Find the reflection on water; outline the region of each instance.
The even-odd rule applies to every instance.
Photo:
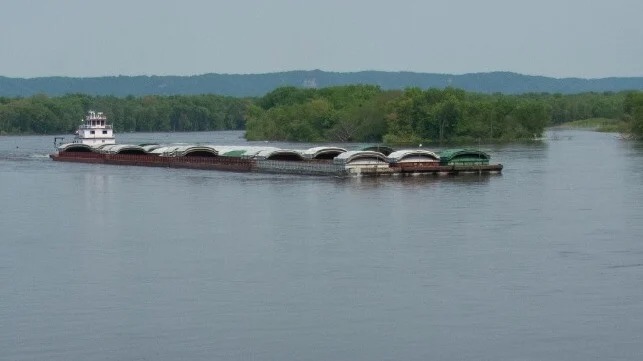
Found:
[[[360,176],[341,178],[335,178],[337,183],[349,186],[372,187],[386,186],[419,187],[435,186],[445,182],[452,184],[483,184],[487,183],[493,179],[502,177],[502,174],[470,174],[464,173],[459,175],[433,174],[417,174],[405,176],[392,176],[364,177]]]
[[[101,218],[105,211],[105,207],[108,202],[110,195],[110,179],[112,176],[103,172],[97,172],[95,169],[82,174],[83,183],[78,185],[79,199],[85,202],[85,211],[96,216],[93,218]]]

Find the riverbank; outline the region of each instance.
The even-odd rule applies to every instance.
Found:
[[[623,132],[626,126],[626,123],[619,119],[599,118],[589,118],[565,123],[552,127],[552,129],[589,129],[594,130],[600,132],[605,132],[614,133]]]

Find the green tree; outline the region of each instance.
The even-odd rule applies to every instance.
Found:
[[[643,138],[643,92],[631,92],[626,95],[623,106],[626,120],[628,124],[628,131],[630,136],[638,139]]]

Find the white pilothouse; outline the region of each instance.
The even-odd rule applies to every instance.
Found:
[[[115,144],[115,139],[112,125],[107,123],[107,117],[101,112],[89,111],[85,117],[84,121],[78,128],[74,143],[80,143],[92,146],[96,146],[106,144]]]
[[[109,144],[116,144],[112,125],[107,123],[107,117],[101,112],[89,111],[76,131],[74,140],[70,144],[80,144],[92,147],[96,147]],[[55,146],[59,144],[64,139],[57,137],[54,142]]]

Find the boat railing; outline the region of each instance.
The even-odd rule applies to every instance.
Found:
[[[92,126],[92,125],[83,124],[79,126],[79,129],[94,129],[98,128],[103,129],[113,129],[113,126],[111,125],[96,125]]]

